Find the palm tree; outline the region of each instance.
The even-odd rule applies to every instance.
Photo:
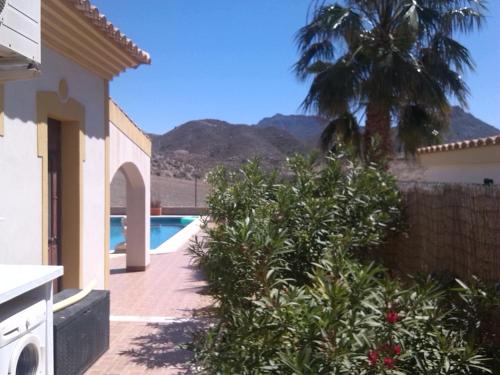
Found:
[[[457,34],[473,32],[483,25],[486,9],[486,0],[345,0],[339,3],[331,4],[325,1],[314,5],[311,20],[296,34],[300,57],[295,66],[296,75],[302,79],[313,78],[311,86],[303,105],[307,110],[315,110],[328,118],[330,122],[322,136],[323,145],[329,145],[333,138],[359,144],[360,134],[358,119],[365,118],[364,151],[380,158],[392,154],[391,126],[397,124],[398,135],[407,153],[414,153],[421,144],[434,141],[438,132],[446,127],[449,121],[450,99],[454,98],[465,107],[469,91],[461,76],[465,71],[475,69],[469,50],[455,39]]]

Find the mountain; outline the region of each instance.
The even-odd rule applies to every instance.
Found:
[[[326,119],[317,116],[289,115],[278,114],[262,120],[254,126],[235,124],[213,119],[190,121],[162,135],[150,135],[153,142],[153,151],[152,170],[154,175],[187,179],[193,179],[196,175],[204,176],[207,171],[220,164],[237,169],[243,162],[256,156],[260,158],[263,166],[267,168],[279,168],[287,157],[295,153],[305,153],[317,147],[320,135],[326,125]],[[500,130],[478,119],[459,107],[452,107],[450,127],[442,137],[445,143],[468,139],[485,137],[500,134]]]
[[[223,164],[229,167],[236,168],[240,166],[242,162],[255,157],[259,157],[263,166],[267,168],[280,167],[287,156],[297,153],[304,153],[308,151],[308,147],[287,131],[276,127],[258,127],[245,125],[231,124],[223,121],[207,119],[189,122],[177,127],[163,135],[151,135],[153,146],[153,154],[152,169],[154,174],[170,177],[186,178],[190,179],[197,175],[203,175],[218,164]]]
[[[295,115],[287,116],[279,114],[264,119],[257,124],[258,127],[274,127],[288,131],[296,137],[308,145],[316,146],[320,136],[327,123],[326,119],[316,116],[307,116]],[[500,130],[490,125],[475,117],[458,106],[453,106],[451,112],[450,127],[442,136],[443,143],[448,143],[470,139],[487,137],[500,134]]]
[[[451,114],[450,127],[447,132],[443,136],[444,143],[448,143],[477,138],[482,138],[500,134],[500,130],[493,126],[486,123],[469,113],[464,111],[461,107],[453,106]]]
[[[256,125],[257,127],[266,128],[273,127],[288,131],[298,139],[315,146],[320,135],[328,122],[325,118],[318,116],[294,115],[287,115],[277,114],[274,116],[265,118]]]

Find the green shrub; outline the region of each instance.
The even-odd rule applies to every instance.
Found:
[[[234,310],[230,317],[223,320],[206,335],[203,342],[199,343],[197,354],[198,363],[209,374],[468,374],[486,372],[486,358],[469,342],[465,331],[453,326],[454,317],[460,311],[445,308],[445,291],[432,282],[405,287],[383,276],[384,270],[375,266],[366,266],[347,260],[340,265],[337,260],[323,260],[315,269],[311,285],[272,289],[269,295],[253,301],[252,308]]]
[[[266,277],[270,271],[274,274],[274,279],[284,279],[297,286],[307,282],[314,263],[336,248],[348,249],[372,246],[380,244],[389,230],[395,230],[399,219],[399,209],[400,199],[391,176],[373,167],[366,167],[350,162],[346,155],[340,154],[328,158],[320,173],[315,173],[314,158],[295,157],[289,161],[290,173],[285,181],[279,181],[276,175],[263,172],[256,161],[243,166],[241,173],[231,173],[221,168],[215,170],[208,178],[214,189],[207,199],[211,218],[217,225],[208,231],[209,238],[206,243],[198,244],[192,248],[207,276],[212,294],[225,307],[230,308],[248,305],[247,297],[256,297],[269,290],[270,284]]]
[[[211,175],[213,191],[208,200],[212,224],[207,228],[208,241],[194,245],[191,250],[207,277],[210,292],[218,304],[219,322],[195,342],[196,364],[202,373],[217,374],[471,374],[488,372],[486,358],[478,345],[477,324],[480,310],[484,308],[484,294],[482,289],[458,287],[451,290],[431,281],[402,283],[390,278],[383,267],[358,261],[353,254],[381,244],[389,231],[397,230],[401,220],[400,199],[393,180],[388,174],[372,166],[364,166],[350,161],[346,154],[331,155],[321,168],[316,166],[313,159],[295,158],[290,161],[290,173],[285,180],[261,171],[257,162],[250,163],[239,173],[230,173],[220,168]]]

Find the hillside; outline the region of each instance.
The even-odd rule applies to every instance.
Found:
[[[279,114],[262,120],[256,126],[236,125],[217,120],[206,120],[192,121],[177,127],[163,135],[150,134],[153,144],[152,173],[152,196],[170,206],[194,206],[194,176],[202,177],[215,166],[222,164],[232,168],[238,168],[244,161],[257,156],[262,160],[262,164],[268,168],[279,168],[287,156],[297,153],[303,153],[311,150],[317,146],[318,139],[325,125],[325,120],[320,117],[295,115],[289,116]],[[454,107],[451,116],[451,126],[443,137],[444,143],[499,134],[500,130],[480,120],[458,107]],[[418,180],[422,172],[419,167],[404,160],[396,160],[390,168],[401,180]],[[125,181],[119,173],[112,182],[112,204],[116,206],[125,204]],[[208,185],[202,180],[198,180],[198,203],[203,205],[203,200],[209,189]]]
[[[153,142],[153,154],[152,169],[153,175],[186,179],[193,179],[195,175],[203,176],[216,165],[223,164],[232,168],[237,168],[245,161],[256,156],[261,158],[263,165],[268,168],[279,167],[287,156],[297,153],[303,153],[311,150],[317,146],[319,137],[326,124],[326,120],[317,116],[293,115],[289,116],[279,114],[262,120],[254,126],[244,125],[237,125],[218,120],[204,120],[192,121],[177,127],[163,135],[151,135]],[[480,120],[458,107],[452,107],[451,124],[448,130],[443,136],[443,142],[453,142],[467,139],[484,137],[499,134],[500,130]]]
[[[307,144],[313,147],[317,145],[320,136],[327,122],[324,118],[316,116],[304,116],[296,115],[286,116],[279,114],[272,117],[264,119],[256,125],[262,127],[275,127],[289,132]],[[458,106],[453,106],[450,121],[450,127],[442,136],[443,143],[449,143],[469,139],[486,137],[499,134],[500,130],[475,117]]]
[[[277,114],[275,116],[264,118],[255,126],[263,128],[275,127],[287,131],[297,138],[311,147],[316,147],[319,136],[328,122],[325,118],[317,116],[295,115],[287,115]]]
[[[448,143],[470,139],[487,137],[499,134],[500,130],[491,125],[488,124],[469,113],[464,111],[461,107],[456,106],[452,108],[451,119],[451,124],[450,128],[443,138],[446,143]]]
[[[195,174],[203,175],[216,165],[221,164],[236,168],[243,162],[254,157],[259,157],[266,168],[279,167],[288,155],[305,152],[309,149],[305,145],[286,130],[272,127],[257,127],[245,125],[234,125],[220,120],[201,120],[186,123],[161,136],[151,135],[153,143],[153,154],[152,169],[154,174],[163,176],[192,179]]]
[[[164,206],[173,207],[195,207],[195,182],[184,179],[152,175],[151,178],[151,200],[160,200]],[[124,175],[120,171],[115,174],[111,183],[111,207],[126,207],[126,180]],[[197,183],[197,198],[196,202],[197,206],[202,207],[206,206],[205,199],[210,189],[209,185],[205,182],[200,180]]]

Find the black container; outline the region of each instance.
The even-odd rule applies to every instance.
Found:
[[[77,375],[82,374],[109,349],[109,330],[110,296],[109,291],[96,290],[92,292],[82,300],[54,314],[54,375]],[[79,289],[67,289],[53,296],[55,304],[79,292]]]

